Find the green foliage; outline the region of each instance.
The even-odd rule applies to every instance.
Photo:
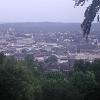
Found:
[[[86,73],[79,71],[81,72],[77,72],[73,73],[72,78],[71,76],[71,81],[74,86],[78,89],[80,94],[83,98],[84,99],[86,95],[90,93],[92,91],[93,91],[96,86],[95,76],[94,73],[89,71],[85,72]]]
[[[26,66],[30,67],[33,66],[34,62],[34,58],[33,55],[29,54],[25,56],[25,62]]]
[[[100,59],[96,59],[92,64],[89,69],[93,72],[94,72],[94,73],[96,77],[96,81],[100,83]]]
[[[34,59],[30,57],[26,59],[23,61],[17,61],[13,56],[9,57],[4,56],[0,55],[1,62],[0,65],[0,100],[99,100],[100,98],[99,94],[100,90],[100,78],[100,60],[96,60],[91,64],[87,62],[83,61],[80,61],[76,64],[75,65],[74,71],[71,71],[70,75],[68,76],[61,72],[49,72],[45,73],[39,72],[38,67],[38,63],[33,60]],[[37,69],[34,68],[37,67]]]
[[[96,15],[98,12],[100,8],[100,0],[91,0],[92,2],[87,8],[84,14],[85,19],[84,20],[82,24],[81,23],[81,27],[83,32],[84,37],[85,36],[85,34],[87,39],[89,32],[90,34],[91,23],[95,20],[93,19],[97,16]],[[81,6],[83,6],[85,2],[85,1],[89,1],[87,0],[74,0],[75,2],[75,6],[83,5]],[[98,19],[99,21],[99,18]]]
[[[90,81],[89,86],[90,86],[90,90],[86,92],[82,92],[85,93],[85,96],[83,96],[85,98],[85,100],[99,100],[100,99],[99,92],[100,92],[100,59],[96,59],[96,60],[94,60],[94,62],[90,63],[85,61],[80,61],[76,63],[76,64],[74,65],[74,72],[73,73],[74,75],[73,76],[74,76],[74,78],[71,78],[75,80],[72,83],[74,83],[77,84],[76,79],[78,82],[79,85],[81,85],[83,88],[84,84],[86,85],[86,83],[84,83],[86,80],[82,80],[83,79],[82,76],[84,76],[84,79],[87,79],[87,78],[85,78],[86,77],[88,76],[88,79]],[[95,82],[93,82],[93,78]],[[82,82],[82,86],[80,82]],[[92,79],[92,81],[90,80],[89,79]],[[90,72],[87,74],[87,72]],[[81,90],[84,90],[81,88]],[[72,75],[70,75],[72,77]],[[94,78],[94,76],[96,77]],[[81,80],[81,81],[78,80]],[[75,77],[77,77],[75,78]],[[93,83],[91,84],[91,83]],[[95,84],[93,85],[93,84]],[[77,86],[79,88],[79,87]],[[91,76],[91,77],[90,77]],[[75,81],[75,82],[74,82]],[[84,88],[85,89],[85,88]]]
[[[72,83],[79,88],[81,88],[78,90],[82,91],[87,90],[85,91],[89,90],[86,88],[90,88],[94,86],[91,86],[95,84],[95,77],[94,73],[87,71],[89,72],[84,72],[86,73],[79,71],[81,72],[77,72],[73,73],[72,77],[71,78]]]
[[[74,66],[74,70],[75,72],[80,71],[84,72],[89,71],[93,72],[95,75],[95,77],[96,81],[100,83],[100,59],[95,59],[92,63],[82,60],[76,61],[76,62]]]
[[[16,61],[14,57],[5,57],[2,61],[2,63],[0,65],[0,100],[33,100],[34,96],[33,94],[35,89],[35,86],[39,84],[36,83],[39,83],[35,80],[37,80],[34,76],[31,70],[26,66],[20,66],[24,64],[21,64],[21,61],[19,64],[18,61]],[[2,56],[2,55],[0,56],[1,58]]]
[[[79,60],[75,62],[74,66],[74,70],[75,72],[78,71],[82,71],[83,72],[88,71],[89,67],[90,69],[91,63],[84,60]]]
[[[58,80],[51,79],[47,80],[46,80],[43,85],[42,88],[42,90],[43,100],[80,100],[79,97],[79,93],[76,88],[72,85],[70,85],[72,84],[68,82],[70,81],[61,80],[63,81]]]
[[[42,75],[47,79],[51,79],[60,80],[64,80],[65,76],[63,73],[59,72],[48,72]]]
[[[0,65],[2,65],[4,60],[5,56],[2,51],[0,54]]]
[[[56,63],[57,61],[57,57],[54,55],[51,56],[47,59],[44,61],[47,63]]]
[[[27,78],[29,77],[27,73],[24,69],[25,68],[19,67],[16,68],[16,66],[11,67],[9,66],[0,66],[0,88],[1,86],[0,91],[2,95],[0,98],[2,98],[2,100],[4,99],[4,100],[8,99],[9,100],[15,100],[13,99],[18,100],[20,100],[25,99],[23,100],[28,100],[29,96],[30,94],[31,96],[31,92],[29,92],[32,87],[31,83],[30,85],[30,80]],[[29,89],[29,91],[26,90]],[[31,85],[31,87],[29,86]]]

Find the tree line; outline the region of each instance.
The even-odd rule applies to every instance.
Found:
[[[6,57],[3,53],[0,53],[0,100],[99,100],[100,98],[99,93],[100,95],[100,60],[95,60],[95,61],[91,63],[86,61],[81,60],[77,61],[76,62],[73,68],[73,70],[66,72],[68,73],[56,72],[49,72],[45,73],[40,70],[40,66],[41,67],[37,62],[33,60],[32,56],[26,56],[25,60],[20,61],[16,60],[13,56]]]

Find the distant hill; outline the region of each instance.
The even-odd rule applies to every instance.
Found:
[[[0,31],[6,32],[4,31],[6,31],[10,28],[14,28],[16,32],[21,33],[25,33],[23,32],[27,33],[26,32],[28,33],[29,32],[37,32],[35,33],[44,32],[44,33],[51,32],[64,32],[79,33],[81,31],[80,24],[81,23],[63,23],[49,22],[34,22],[30,23],[26,22],[27,23],[6,23],[0,24]],[[97,23],[93,24],[92,29],[93,29],[98,32],[100,32],[100,27],[99,29],[100,24],[98,23],[99,24],[95,24]]]
[[[73,32],[78,32],[80,29],[80,24],[78,23],[60,23],[46,22],[35,22],[31,23],[8,23],[0,24],[0,30],[3,31],[4,31],[10,28],[11,26],[11,28],[15,28],[16,32],[21,32],[19,33],[24,32],[37,32],[35,33],[42,32],[46,33],[49,32],[70,32],[68,31]]]

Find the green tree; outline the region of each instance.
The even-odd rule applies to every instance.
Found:
[[[57,57],[54,55],[52,55],[46,59],[45,62],[48,63],[57,63]]]
[[[84,72],[89,70],[91,67],[91,63],[87,61],[83,60],[76,60],[74,66],[73,65],[74,71],[80,71]]]
[[[73,73],[73,75],[71,76],[70,81],[71,81],[71,83],[79,90],[79,92],[83,99],[83,100],[85,100],[84,98],[86,98],[87,97],[87,94],[91,93],[91,91],[94,91],[95,88],[96,87],[95,74],[93,72],[88,71],[84,73],[84,72],[79,71],[79,72],[75,72],[75,73]],[[91,96],[90,97],[91,97]],[[89,98],[89,97],[88,97]]]
[[[31,66],[32,66],[34,62],[34,58],[32,54],[27,54],[25,57],[25,61],[26,65],[30,67]]]
[[[90,71],[94,72],[95,76],[97,82],[100,83],[100,59],[96,59],[92,64],[89,69]]]
[[[35,77],[32,73],[32,71],[25,66],[21,66],[18,62],[19,61],[14,61],[16,60],[11,58],[13,57],[7,57],[5,56],[4,60],[3,58],[3,62],[4,63],[0,64],[0,100],[32,100],[34,99],[34,95],[35,87],[37,87],[38,83],[37,85],[38,82]]]
[[[45,81],[42,86],[42,90],[43,100],[80,100],[79,92],[77,90],[70,82],[66,80],[65,82],[65,80],[61,80],[49,79],[50,80],[45,80]]]
[[[85,19],[84,20],[82,24],[81,23],[82,32],[83,30],[83,35],[86,36],[87,39],[89,32],[90,34],[91,25],[94,20],[94,19],[96,16],[100,8],[100,0],[91,0],[92,2],[87,8],[84,14]],[[90,1],[88,0],[74,0],[75,2],[75,6],[79,6],[79,5],[83,6],[84,5],[86,1]],[[98,22],[99,20],[99,15],[98,17]]]
[[[35,71],[37,74],[38,68],[39,70],[39,65],[37,61],[34,60],[34,56],[31,54],[27,54],[25,57],[25,61],[24,59],[25,64],[23,65],[25,65],[33,71]]]
[[[4,61],[5,57],[5,56],[3,52],[0,52],[0,65],[2,65]]]

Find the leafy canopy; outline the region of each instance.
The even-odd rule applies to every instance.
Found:
[[[85,19],[84,20],[82,24],[81,23],[82,32],[83,30],[83,34],[87,39],[88,37],[89,32],[90,34],[91,25],[94,20],[94,19],[96,16],[100,8],[100,0],[92,0],[92,2],[87,8],[84,14]],[[75,6],[81,6],[79,5],[83,6],[84,5],[86,1],[90,1],[88,0],[74,0],[75,2]],[[99,14],[97,18],[98,20],[99,22]]]

